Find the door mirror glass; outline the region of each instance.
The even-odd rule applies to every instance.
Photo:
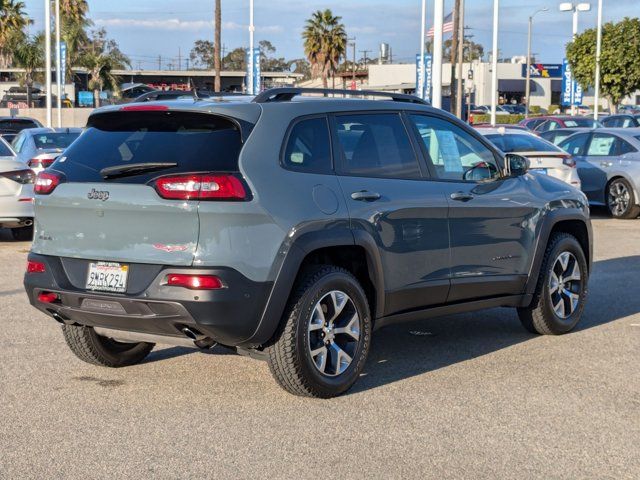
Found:
[[[510,175],[514,177],[524,175],[529,168],[530,164],[528,159],[520,155],[514,154],[507,154],[505,158],[505,164],[508,166]]]

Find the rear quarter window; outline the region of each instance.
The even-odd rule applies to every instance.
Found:
[[[64,173],[68,182],[94,182],[145,183],[159,176],[179,173],[204,172],[238,172],[238,159],[242,144],[240,125],[233,120],[213,114],[169,111],[103,112],[90,118],[88,128],[50,168]],[[142,172],[106,179],[99,173],[103,168],[146,163],[176,163],[172,167],[164,168],[160,171]]]

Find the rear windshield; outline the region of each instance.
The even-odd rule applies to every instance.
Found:
[[[105,112],[90,118],[87,129],[50,168],[64,173],[68,182],[96,182],[145,183],[158,176],[189,172],[238,171],[238,158],[242,144],[240,127],[229,119],[211,114],[166,111]],[[108,167],[124,167],[146,163],[163,164],[167,166],[147,171],[136,170],[127,174],[105,179],[100,171]]]
[[[81,133],[68,133],[45,133],[34,135],[34,141],[37,148],[42,149],[66,149]]]
[[[573,118],[571,119],[564,119],[564,123],[566,127],[575,127],[596,128],[602,125],[597,121],[592,119],[584,118]]]
[[[495,146],[505,153],[524,152],[562,152],[559,148],[550,143],[535,136],[527,134],[506,134],[502,135],[498,134],[485,135]]]
[[[0,130],[7,131],[15,132],[19,132],[25,129],[32,128],[39,128],[38,124],[32,120],[26,119],[12,119],[8,120],[0,120]]]
[[[4,142],[0,141],[0,156],[14,156],[14,154],[12,151]]]

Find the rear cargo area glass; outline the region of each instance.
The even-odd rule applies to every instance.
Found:
[[[93,115],[87,129],[50,168],[63,173],[67,182],[145,183],[160,176],[191,172],[234,172],[238,170],[238,158],[242,145],[240,127],[230,119],[210,114],[172,111],[118,111]],[[129,164],[165,163],[177,165],[160,170],[137,172],[113,178],[104,178],[100,171],[108,167],[125,167]]]

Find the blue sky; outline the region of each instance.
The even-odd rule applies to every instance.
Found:
[[[419,47],[420,17],[420,0],[353,0],[343,1],[255,0],[256,40],[268,39],[277,47],[279,55],[291,58],[303,56],[300,34],[305,20],[314,10],[328,8],[342,17],[348,34],[356,37],[357,50],[372,50],[375,57],[380,42],[388,42],[392,47],[394,59],[407,62],[412,61]],[[90,16],[97,26],[104,27],[130,57],[134,66],[145,68],[157,68],[159,55],[163,56],[163,64],[170,62],[177,64],[179,49],[184,62],[196,39],[213,39],[213,0],[89,0]],[[564,46],[571,36],[571,14],[557,12],[559,0],[501,0],[499,48],[502,56],[522,55],[526,53],[527,17],[536,10],[547,5],[550,11],[536,15],[534,27],[533,50],[541,61],[556,63],[562,59]],[[223,43],[227,49],[248,45],[248,0],[222,0],[223,18]],[[475,41],[483,44],[488,52],[491,44],[492,0],[466,0],[466,24]],[[640,0],[604,0],[604,21],[618,20],[626,16],[640,16]],[[34,21],[33,31],[41,29],[44,9],[42,0],[26,0],[27,11]],[[580,13],[580,30],[596,26],[596,0],[591,0],[593,11]],[[433,0],[428,0],[428,26],[433,22]],[[445,0],[445,14],[451,10],[454,0]]]

